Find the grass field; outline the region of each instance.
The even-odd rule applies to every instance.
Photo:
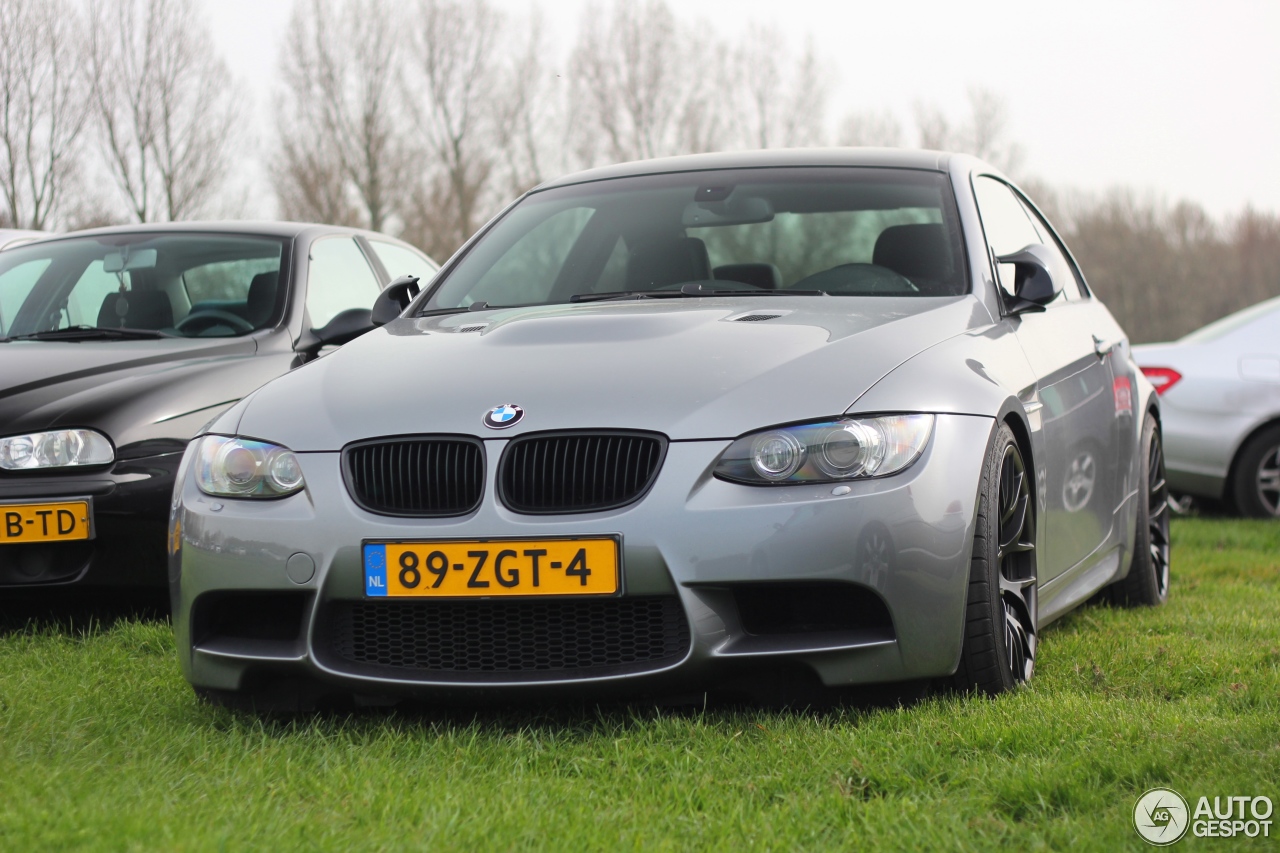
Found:
[[[1046,849],[1146,849],[1130,825],[1134,801],[1147,787],[1170,786],[1187,797],[1265,794],[1280,804],[1280,524],[1181,518],[1174,525],[1174,582],[1168,606],[1139,612],[1087,606],[1044,632],[1034,686],[995,701],[951,696],[927,700],[907,709],[800,711],[626,708],[492,713],[477,717],[386,711],[268,723],[200,705],[177,670],[171,633],[164,622],[126,619],[91,629],[39,622],[10,625],[0,637],[0,850],[67,849],[147,850],[358,849],[484,850],[743,849],[809,850]],[[1195,839],[1188,834],[1178,847],[1280,850],[1280,839]]]

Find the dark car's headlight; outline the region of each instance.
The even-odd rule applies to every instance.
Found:
[[[305,486],[298,457],[289,449],[266,442],[215,435],[206,435],[200,438],[195,463],[195,474],[198,487],[207,494],[223,497],[274,498],[296,493]]]
[[[846,417],[826,422],[781,427],[750,434],[735,440],[720,458],[713,472],[720,478],[742,483],[759,485],[817,483],[886,476],[907,468],[920,456],[930,437],[935,422],[932,414],[905,414],[860,418]]]
[[[79,466],[88,466],[108,464],[114,460],[114,450],[110,441],[103,434],[87,429],[67,429],[11,436],[0,438],[0,469],[11,470],[32,470]]]

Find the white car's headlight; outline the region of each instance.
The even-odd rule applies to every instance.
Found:
[[[0,438],[0,469],[11,470],[31,470],[108,464],[114,460],[114,450],[110,441],[103,434],[87,429],[66,429]]]
[[[846,417],[831,421],[782,427],[750,434],[735,440],[722,455],[715,468],[715,475],[723,479],[754,485],[794,484],[837,481],[887,476],[907,468],[920,456],[930,437],[935,422],[932,414],[905,414],[862,418]]]
[[[201,436],[195,462],[195,474],[198,487],[207,494],[223,497],[276,498],[296,493],[304,487],[303,473],[297,456],[289,449],[266,442],[215,435]]]

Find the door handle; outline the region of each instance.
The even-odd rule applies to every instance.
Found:
[[[1106,339],[1094,334],[1092,338],[1094,345],[1094,352],[1100,358],[1104,358],[1122,344],[1123,338]]]

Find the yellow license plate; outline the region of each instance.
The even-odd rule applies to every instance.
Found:
[[[477,597],[611,595],[619,592],[619,543],[616,537],[595,538],[458,540],[399,542],[365,542],[363,550],[366,595],[373,597]]]
[[[91,514],[89,500],[75,500],[62,502],[27,504],[0,504],[0,544],[14,544],[85,540],[92,538]]]

